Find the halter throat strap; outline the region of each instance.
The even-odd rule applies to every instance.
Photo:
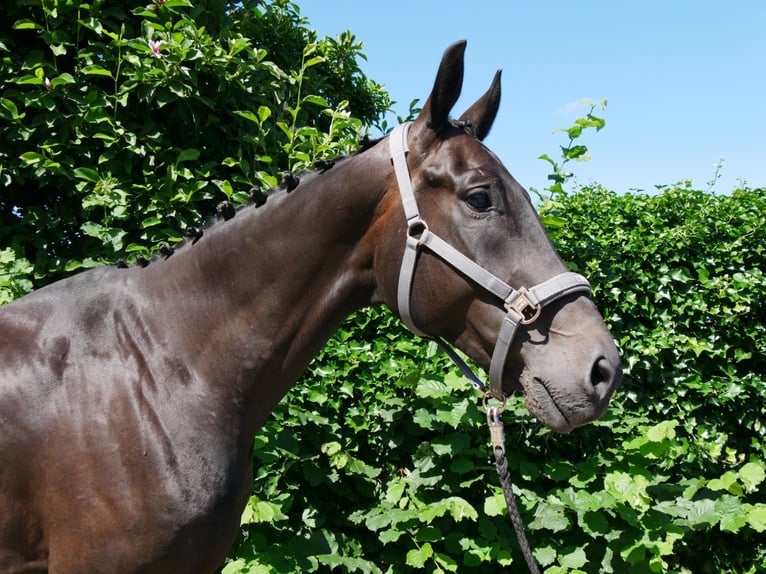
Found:
[[[520,325],[528,325],[536,320],[545,306],[558,299],[577,292],[591,293],[590,284],[582,275],[571,272],[564,272],[528,289],[523,287],[517,290],[482,267],[433,233],[420,215],[407,163],[409,122],[395,127],[389,138],[389,149],[400,193],[407,225],[407,237],[398,281],[397,302],[400,318],[412,332],[422,337],[435,340],[447,353],[477,390],[502,402],[506,399],[502,389],[502,377],[510,348]],[[489,369],[490,389],[486,389],[482,382],[448,344],[440,338],[424,333],[414,324],[410,305],[412,286],[419,254],[423,247],[499,299],[506,311],[506,315],[499,330]]]

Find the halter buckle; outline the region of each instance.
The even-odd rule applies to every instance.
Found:
[[[512,301],[505,303],[505,307],[508,312],[512,310],[521,317],[520,324],[527,325],[533,323],[540,316],[541,310],[541,306],[532,303],[527,296],[528,290],[523,287],[517,291],[517,296]]]

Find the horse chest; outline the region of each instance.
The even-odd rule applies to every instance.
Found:
[[[200,445],[176,447],[172,453],[162,448],[148,449],[137,443],[133,450],[117,449],[110,456],[82,457],[79,463],[63,461],[56,474],[63,478],[49,492],[45,502],[49,517],[45,526],[51,561],[61,560],[60,569],[51,567],[51,571],[74,572],[210,572],[221,562],[237,531],[240,514],[249,493],[252,473],[250,457],[212,456]]]

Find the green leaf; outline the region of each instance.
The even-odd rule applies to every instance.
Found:
[[[543,529],[558,532],[566,530],[570,527],[570,521],[565,514],[562,507],[544,502],[540,502],[535,511],[535,519],[529,524],[529,528],[533,530],[538,530]]]
[[[420,548],[407,551],[406,560],[407,565],[417,568],[423,568],[427,562],[433,555],[433,549],[430,543],[426,542]]]
[[[73,173],[77,178],[96,183],[101,180],[99,173],[95,170],[91,168],[83,167],[79,167],[74,169]]]
[[[533,554],[535,558],[540,565],[544,567],[548,566],[552,564],[556,561],[557,551],[553,547],[549,546],[545,546],[543,547],[537,547],[533,550]]]
[[[580,568],[587,563],[587,556],[582,548],[577,548],[566,554],[559,554],[559,563],[564,567],[572,569]]]
[[[145,229],[151,227],[158,225],[162,223],[162,219],[157,216],[151,216],[144,219],[141,223],[141,227]]]
[[[605,475],[604,482],[605,491],[616,499],[627,504],[629,506],[643,512],[649,509],[651,499],[646,492],[649,482],[644,476],[640,475],[633,476],[627,473],[620,471],[616,471]]]
[[[113,77],[112,72],[104,67],[97,65],[92,64],[84,66],[81,70],[81,73],[85,75],[104,76],[109,77]]]
[[[43,30],[42,26],[31,20],[27,19],[20,19],[13,23],[12,28],[16,30],[26,30],[30,29]]]
[[[185,149],[180,152],[178,156],[177,163],[180,163],[186,161],[195,161],[199,159],[200,155],[200,149],[190,148],[189,149]]]
[[[320,96],[312,95],[308,95],[303,98],[304,103],[311,103],[324,108],[328,108],[329,104],[326,99]]]
[[[450,395],[450,389],[446,384],[440,381],[429,379],[423,379],[418,382],[416,392],[418,396],[432,398],[438,398],[445,397]]]
[[[735,496],[727,496],[716,501],[715,507],[719,518],[719,522],[721,530],[727,532],[737,532],[748,523],[746,515],[748,509],[747,505],[743,505]]]
[[[245,507],[241,517],[241,524],[270,523],[288,518],[282,513],[281,508],[277,505],[267,501],[261,500],[256,496],[252,496]]]
[[[376,514],[369,517],[365,520],[365,525],[369,530],[376,531],[386,527],[391,524],[391,517],[389,513],[383,514]]]
[[[260,125],[263,121],[259,116],[252,112],[247,110],[235,110],[232,112],[236,115],[254,123]],[[262,109],[269,109],[262,106],[261,110]]]
[[[74,84],[76,79],[70,74],[65,72],[51,79],[51,84],[54,88],[59,86],[66,85]]]
[[[258,119],[258,123],[261,124],[267,120],[273,114],[270,108],[266,106],[259,106],[257,114]]]
[[[26,152],[20,155],[21,161],[28,165],[34,165],[43,161],[46,159],[43,155],[36,152]]]
[[[761,462],[748,462],[738,472],[737,474],[740,480],[748,492],[754,492],[758,486],[766,479],[766,474],[764,471],[764,464]]]
[[[415,536],[415,540],[419,542],[436,542],[440,541],[443,537],[443,533],[439,528],[432,526],[425,526],[420,528]]]
[[[79,269],[83,267],[83,263],[81,261],[75,260],[68,260],[64,266],[64,270],[67,272],[71,272]]]
[[[676,435],[675,429],[678,424],[678,422],[674,420],[665,420],[649,428],[646,433],[648,439],[653,442],[659,442],[668,439],[674,439]]]
[[[645,562],[647,549],[645,540],[642,539],[631,544],[621,550],[620,555],[627,563],[633,565]]]
[[[576,145],[569,148],[566,148],[563,153],[565,158],[570,160],[574,160],[581,161],[589,159],[588,150],[586,146],[582,145]]]
[[[307,69],[325,61],[325,58],[320,56],[316,56],[314,57],[309,59],[304,62],[303,67],[305,69]]]
[[[15,103],[11,100],[6,98],[0,98],[0,117],[5,119],[14,120],[19,119],[19,113],[18,108]]]
[[[732,471],[728,471],[718,479],[714,479],[709,481],[707,486],[712,490],[717,491],[725,490],[735,495],[740,496],[743,494],[743,490],[737,481],[737,473]]]
[[[766,504],[757,504],[747,513],[747,522],[755,531],[760,533],[766,531]]]
[[[703,525],[705,524],[710,525],[716,524],[719,520],[715,507],[715,501],[708,499],[703,499],[696,501],[692,501],[689,509],[687,513],[687,519],[690,524],[694,526]]]
[[[506,502],[503,494],[501,492],[493,495],[485,499],[484,506],[484,511],[487,516],[500,516],[506,511]]]
[[[459,570],[457,562],[453,558],[446,554],[437,552],[434,555],[435,562],[445,570],[451,572],[456,572]]]

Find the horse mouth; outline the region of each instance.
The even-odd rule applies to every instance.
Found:
[[[555,399],[548,387],[548,382],[537,377],[526,377],[522,376],[520,380],[528,410],[536,419],[555,432],[566,434],[575,429],[578,425],[572,422]]]

